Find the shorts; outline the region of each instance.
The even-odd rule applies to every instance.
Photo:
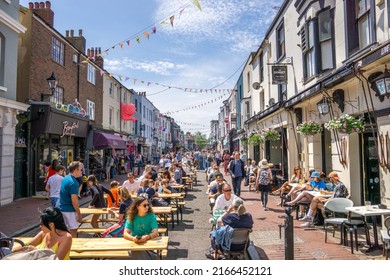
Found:
[[[69,230],[73,230],[78,228],[79,226],[79,224],[77,220],[77,213],[75,212],[62,212],[64,219],[66,225]]]
[[[266,185],[260,185],[259,183],[259,191],[264,192],[270,192],[272,190],[272,186],[270,184]]]

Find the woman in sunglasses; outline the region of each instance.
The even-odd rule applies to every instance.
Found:
[[[127,219],[125,224],[124,237],[126,239],[132,241],[136,243],[143,243],[158,236],[158,226],[156,217],[153,213],[149,200],[144,197],[137,197],[130,206],[127,212]]]

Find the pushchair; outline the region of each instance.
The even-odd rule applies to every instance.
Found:
[[[12,253],[12,249],[14,245],[15,242],[20,244],[22,246],[26,245],[20,240],[12,238],[8,238],[6,235],[1,232],[0,233],[0,260],[4,258],[6,256]]]

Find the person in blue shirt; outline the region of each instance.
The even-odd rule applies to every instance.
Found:
[[[299,202],[302,201],[306,201],[311,202],[316,193],[311,192],[314,191],[322,191],[326,189],[326,185],[324,181],[322,180],[319,172],[312,172],[311,176],[312,180],[310,184],[308,189],[302,191],[295,199],[290,202],[285,203],[286,206],[291,206],[295,205]]]

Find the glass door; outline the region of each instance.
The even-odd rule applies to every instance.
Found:
[[[363,137],[363,142],[364,168],[363,172],[364,192],[364,196],[362,199],[362,205],[364,205],[364,201],[371,201],[372,204],[378,204],[381,202],[380,197],[380,185],[379,168],[378,151],[376,143],[375,144],[376,139],[372,133],[365,133]]]

